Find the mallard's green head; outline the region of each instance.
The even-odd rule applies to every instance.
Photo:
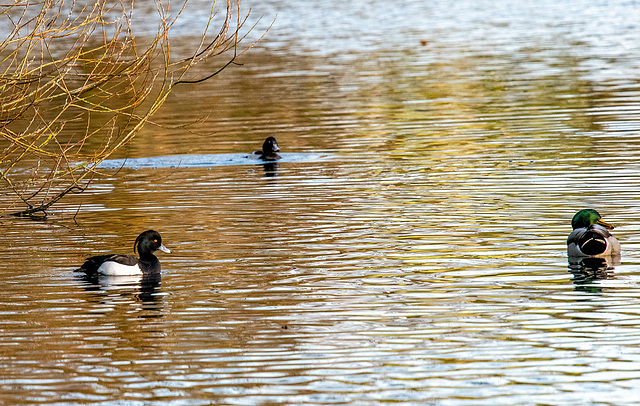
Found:
[[[604,227],[613,230],[614,226],[601,220],[601,216],[596,210],[592,209],[584,209],[576,213],[573,218],[571,223],[574,230],[580,228],[586,228],[594,224],[598,224]]]

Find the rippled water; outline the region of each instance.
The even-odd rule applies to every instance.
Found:
[[[173,155],[243,154],[259,147],[266,136],[275,135],[284,154],[331,157],[327,159],[291,159],[269,166],[247,164],[107,169],[89,191],[66,199],[45,222],[0,218],[0,403],[9,404],[269,404],[376,404],[385,403],[455,405],[576,404],[635,404],[640,378],[640,240],[637,236],[640,202],[640,69],[640,10],[632,2],[506,3],[484,2],[340,2],[266,2],[254,5],[252,15],[279,15],[268,36],[237,65],[203,86],[178,88],[156,121],[165,127],[150,126],[115,158],[143,159]],[[89,281],[72,272],[87,256],[110,251],[131,252],[136,234],[151,227],[160,231],[172,254],[159,254],[163,269],[162,280],[108,279]],[[596,207],[615,228],[624,251],[617,261],[590,264],[587,270],[569,262],[564,249],[572,215],[582,207]]]

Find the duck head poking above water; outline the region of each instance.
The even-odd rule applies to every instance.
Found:
[[[583,209],[576,213],[571,222],[573,230],[568,237],[567,241],[568,257],[588,257],[616,255],[620,253],[621,249],[619,242],[610,232],[614,227],[610,224],[603,221],[600,214],[595,209]]]
[[[280,151],[278,144],[274,136],[269,136],[264,142],[261,150],[257,150],[252,153],[251,157],[268,161],[274,161],[279,159],[282,157],[276,153]]]
[[[139,253],[139,258],[134,255],[111,254],[95,256],[86,259],[85,263],[76,271],[84,272],[90,276],[106,275],[111,276],[138,275],[160,274],[160,263],[157,257],[152,253],[158,250],[168,253],[172,252],[164,246],[160,234],[154,230],[149,230],[140,234],[136,239],[134,243],[134,253]]]

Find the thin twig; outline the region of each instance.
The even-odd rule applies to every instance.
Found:
[[[140,47],[133,35],[133,0],[121,0],[111,3],[98,0],[82,5],[72,0],[45,0],[40,3],[18,2],[0,6],[0,19],[6,19],[11,31],[0,44],[0,138],[7,142],[0,152],[0,182],[13,199],[0,199],[0,216],[22,204],[25,208],[11,214],[21,216],[46,215],[46,210],[73,191],[82,192],[89,187],[100,163],[134,138],[164,103],[177,84],[200,83],[217,75],[231,65],[238,65],[237,58],[253,46],[255,42],[242,51],[238,51],[238,44],[248,33],[241,33],[249,15],[241,19],[239,2],[236,8],[227,0],[225,17],[217,34],[211,40],[208,36],[215,12],[213,4],[199,44],[189,57],[173,61],[169,32],[186,8],[188,0],[183,0],[174,14],[169,14],[172,8],[169,0],[156,0],[156,7],[161,24],[156,34],[145,47]],[[198,63],[222,54],[228,51],[234,52],[223,66],[199,79],[187,79],[187,74]],[[73,133],[65,130],[65,123],[84,122],[85,131]],[[235,25],[232,29],[234,11],[236,11]]]

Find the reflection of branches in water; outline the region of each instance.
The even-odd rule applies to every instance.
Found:
[[[615,265],[619,265],[619,255],[614,257],[589,257],[569,258],[569,271],[574,276],[573,280],[577,290],[600,291],[601,289],[597,287],[589,287],[584,285],[591,284],[599,280],[612,279],[615,277],[614,271]]]
[[[160,1],[155,2],[160,24],[154,36],[142,42],[134,38],[131,24],[134,10],[133,3],[96,1],[85,6],[68,0],[46,0],[38,3],[20,2],[0,6],[0,29],[8,32],[0,44],[0,177],[12,200],[0,202],[0,215],[15,209],[13,214],[25,216],[44,215],[49,207],[71,192],[81,192],[89,185],[99,163],[138,134],[141,128],[163,104],[174,87],[181,83],[196,83],[209,79],[231,64],[252,45],[241,51],[236,47],[243,38],[239,33],[249,17],[240,18],[239,3],[236,8],[227,0],[225,17],[219,32],[209,36],[215,13],[212,6],[198,46],[186,57],[174,60],[169,32],[185,9],[188,0],[184,0],[177,9]],[[187,74],[196,64],[226,52],[231,52],[228,61],[219,69],[200,78],[192,79]]]

